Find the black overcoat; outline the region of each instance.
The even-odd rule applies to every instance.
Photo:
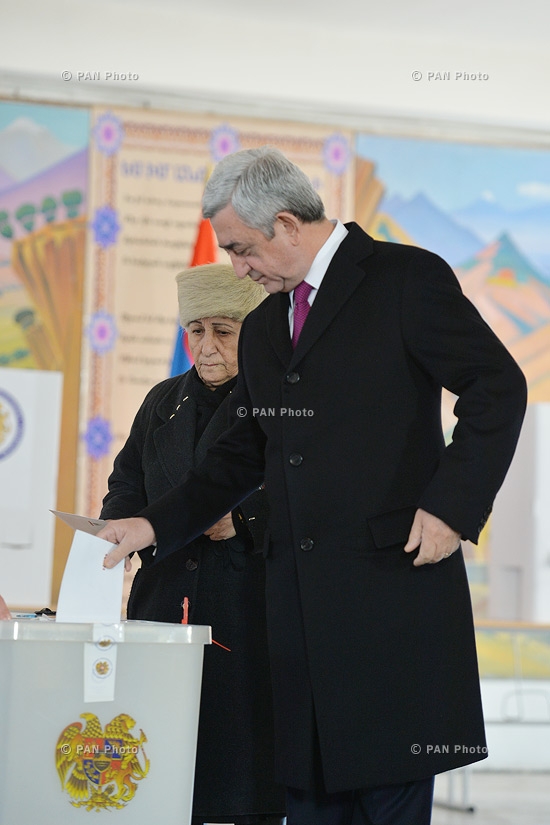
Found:
[[[128,605],[128,619],[181,623],[183,597],[189,597],[189,623],[211,625],[213,638],[230,649],[231,653],[214,645],[205,648],[193,807],[193,815],[202,819],[280,813],[284,811],[284,790],[273,781],[274,762],[272,705],[265,621],[265,563],[261,554],[267,515],[266,493],[258,492],[249,497],[234,514],[239,536],[226,541],[213,541],[204,535],[152,567],[152,547],[142,552],[142,565],[134,579]],[[222,400],[195,447],[197,375],[194,368],[186,374],[163,381],[151,390],[138,412],[127,441],[115,461],[101,515],[103,519],[128,517],[179,483],[189,469],[204,456],[208,448],[228,426],[228,395]]]
[[[234,502],[236,488],[243,494],[264,478],[271,508],[266,552],[268,629],[275,706],[277,779],[288,785],[306,788],[312,778],[312,740],[316,724],[326,788],[328,792],[417,779],[482,759],[486,752],[469,590],[461,550],[437,564],[413,567],[413,555],[403,552],[416,508],[423,507],[475,543],[514,453],[526,403],[526,385],[520,369],[462,292],[452,270],[437,256],[420,249],[374,241],[352,223],[329,267],[293,353],[289,339],[287,294],[272,295],[246,319],[241,333],[239,383],[233,396],[234,424],[188,481],[142,513],[154,526],[161,558],[176,549],[183,535],[191,537]],[[458,395],[453,441],[445,448],[441,425],[441,386]]]

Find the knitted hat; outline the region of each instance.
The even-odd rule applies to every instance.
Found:
[[[176,277],[181,325],[185,328],[194,320],[210,317],[219,316],[242,322],[248,313],[258,306],[268,296],[262,285],[253,282],[250,278],[238,279],[233,268],[226,264],[209,264],[190,268],[179,273]]]

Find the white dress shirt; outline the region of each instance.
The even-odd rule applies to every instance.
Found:
[[[331,261],[339,246],[348,233],[346,228],[339,220],[333,221],[334,227],[332,232],[318,252],[314,259],[310,268],[304,280],[312,287],[311,291],[308,297],[308,304],[312,305]],[[289,321],[290,332],[291,338],[293,333],[294,311],[294,290],[290,294]]]

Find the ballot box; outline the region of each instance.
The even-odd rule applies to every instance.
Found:
[[[25,619],[0,623],[0,825],[70,825],[103,822],[139,825],[161,822],[165,825],[186,825],[190,823],[204,646],[211,641],[210,627],[129,621],[111,625],[59,623],[46,620]]]

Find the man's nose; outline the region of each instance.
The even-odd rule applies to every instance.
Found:
[[[234,254],[230,254],[232,264],[236,274],[239,279],[243,279],[248,275],[251,270],[251,268],[245,259],[239,256]]]

